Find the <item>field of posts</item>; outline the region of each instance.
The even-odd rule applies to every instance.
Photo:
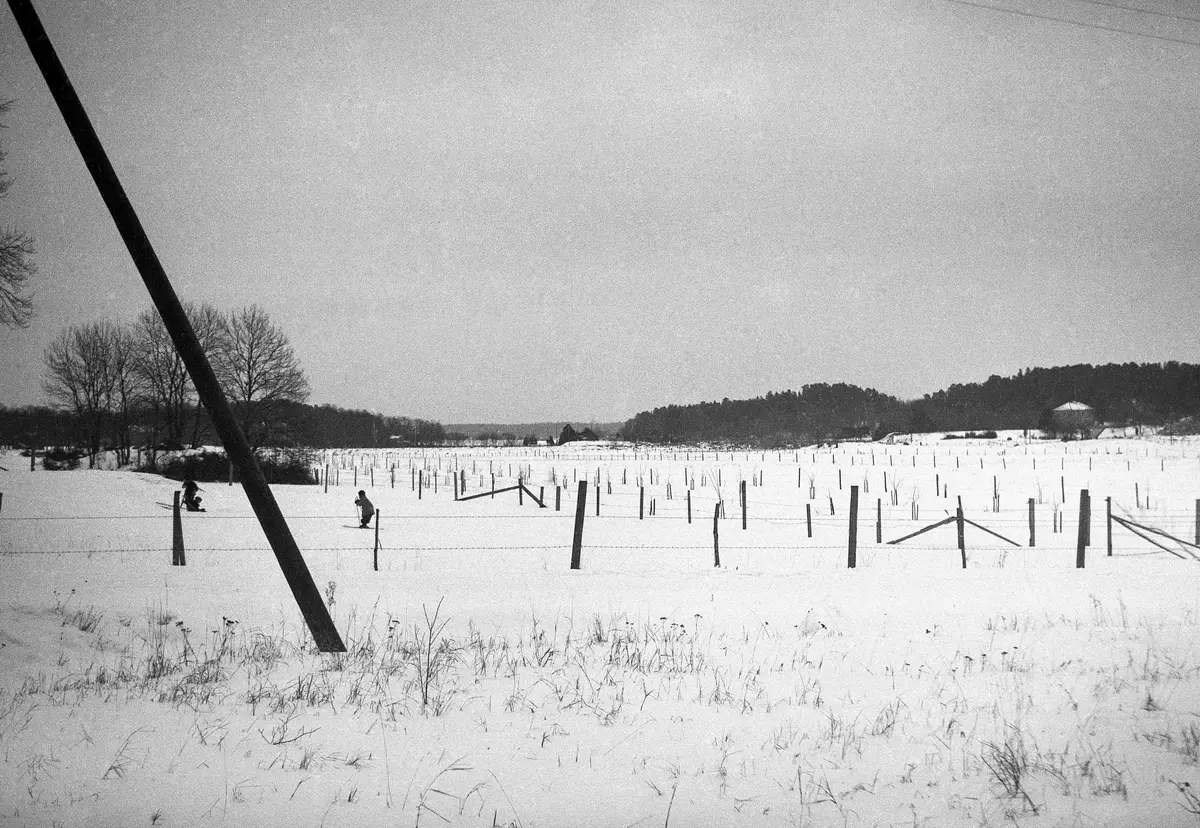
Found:
[[[576,443],[562,447],[437,450],[331,450],[313,474],[325,491],[362,490],[381,504],[397,506],[382,521],[392,533],[410,534],[416,547],[436,552],[439,529],[421,519],[441,520],[447,499],[458,517],[486,521],[498,507],[506,520],[471,533],[471,537],[513,542],[515,549],[565,549],[568,563],[580,481],[586,483],[582,556],[593,568],[686,570],[720,565],[744,571],[794,572],[848,563],[851,507],[856,509],[855,565],[924,566],[961,565],[964,550],[970,566],[1076,566],[1078,552],[1081,490],[1088,493],[1086,557],[1109,554],[1108,512],[1135,524],[1132,529],[1116,523],[1112,554],[1167,553],[1190,558],[1200,536],[1200,443],[1183,439],[1057,442],[1009,436],[992,440],[946,440],[937,435],[896,444],[850,443],[785,451],[740,451]],[[908,537],[940,521],[955,518],[962,507],[965,533],[960,549],[956,523]],[[553,534],[534,520],[560,519]],[[415,508],[403,498],[419,498]]]
[[[315,485],[272,487],[348,650],[318,653],[239,486],[203,483],[204,513],[182,513],[178,542],[170,507],[177,484],[153,475],[113,471],[33,472],[16,452],[0,453],[0,820],[23,825],[149,824],[496,825],[1200,825],[1200,604],[1197,564],[1200,440],[1162,438],[1061,442],[1005,434],[991,441],[919,436],[901,444],[855,443],[772,452],[583,443],[557,447],[326,451],[313,470]],[[359,528],[354,498],[362,489],[380,511],[368,529]]]

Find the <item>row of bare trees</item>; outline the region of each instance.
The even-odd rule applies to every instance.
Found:
[[[154,309],[147,309],[131,324],[97,321],[68,327],[46,348],[43,389],[51,400],[72,410],[84,427],[89,456],[97,454],[108,438],[122,464],[129,463],[135,420],[141,419],[149,429],[149,445],[197,443],[202,421],[197,405],[194,386],[162,320]],[[307,400],[309,384],[285,333],[257,304],[226,314],[207,304],[185,306],[188,316],[241,425],[255,449],[276,439],[273,418],[281,405]]]

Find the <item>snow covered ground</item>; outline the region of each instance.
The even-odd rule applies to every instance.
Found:
[[[1119,527],[1106,556],[1105,497],[1117,515],[1194,541],[1200,482],[1200,441],[1161,438],[1054,444],[1004,434],[991,441],[919,438],[909,445],[852,444],[793,452],[636,451],[630,446],[329,452],[330,486],[275,486],[276,495],[350,651],[317,653],[240,487],[206,484],[206,514],[183,514],[187,566],[171,566],[171,480],[120,471],[29,472],[27,457],[0,456],[0,825],[666,825],[1200,825],[1200,570],[1189,546],[1152,534],[1170,553]],[[953,514],[960,496],[967,518],[1015,541],[1017,546],[966,525],[967,569],[963,570],[953,522],[899,545],[876,544],[901,537]],[[545,510],[515,492],[455,503],[453,473],[466,474],[467,496],[517,482],[545,492]],[[359,487],[381,509],[379,571],[372,569],[374,531],[353,528]],[[581,571],[569,571],[577,482],[589,480]],[[1091,541],[1084,570],[1075,568],[1079,490],[1092,494]],[[860,487],[857,568],[846,568],[851,485]],[[719,528],[721,568],[713,567],[713,511],[719,495],[726,506]],[[1036,547],[1028,547],[1030,498],[1035,510]],[[737,492],[747,490],[745,530]]]

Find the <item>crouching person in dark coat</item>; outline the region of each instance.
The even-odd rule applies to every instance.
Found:
[[[375,513],[375,508],[363,490],[359,490],[358,497],[354,502],[360,511],[360,528],[368,528],[372,518]]]

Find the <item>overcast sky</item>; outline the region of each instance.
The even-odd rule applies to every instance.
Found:
[[[850,382],[907,398],[1022,368],[1083,362],[1200,360],[1200,143],[1200,44],[1200,23],[1193,3],[1141,0],[1147,15],[1080,0],[982,0],[1001,7],[1095,24],[1085,27],[938,0],[705,2],[482,0],[207,3],[34,0],[40,16],[181,298],[229,309],[257,302],[286,330],[310,378],[314,401],[447,421],[620,420],[657,405],[754,396],[820,382]],[[36,319],[28,330],[0,329],[0,403],[41,402],[42,350],[62,327],[99,318],[130,319],[150,302],[6,5],[0,13],[0,99],[17,99],[1,137],[14,183],[0,220],[37,238]],[[1094,28],[1135,29],[1158,39]]]

